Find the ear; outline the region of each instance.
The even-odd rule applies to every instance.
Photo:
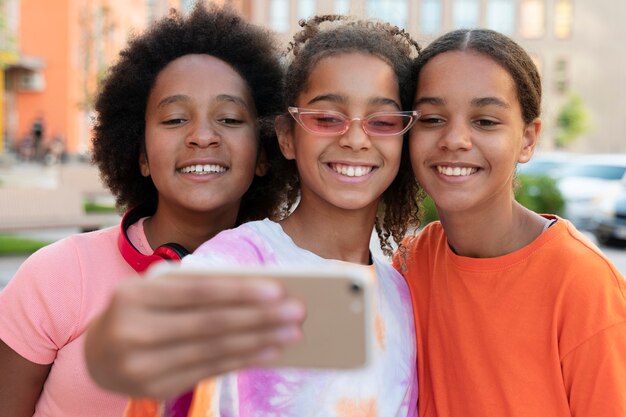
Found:
[[[284,157],[289,160],[295,160],[295,151],[293,141],[293,130],[289,123],[289,120],[283,115],[276,117],[275,122],[275,129],[278,139],[279,146]]]
[[[261,177],[266,175],[268,171],[269,166],[267,156],[265,149],[261,146],[259,150],[255,171],[255,175]]]
[[[145,177],[149,177],[150,176],[150,172],[149,163],[145,151],[140,152],[139,161],[139,165],[141,174]]]
[[[529,161],[534,153],[538,140],[541,130],[541,119],[536,118],[526,126],[523,134],[522,141],[522,146],[520,154],[518,160],[521,163],[525,163]]]

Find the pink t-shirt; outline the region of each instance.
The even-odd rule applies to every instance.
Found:
[[[81,416],[98,417],[121,416],[128,398],[99,389],[88,375],[83,356],[84,333],[91,319],[104,309],[116,284],[136,274],[121,256],[117,247],[119,226],[88,233],[74,235],[41,249],[26,260],[4,290],[0,291],[0,338],[17,353],[32,362],[40,364],[53,364],[36,407],[34,416],[65,417]],[[139,244],[135,246],[148,247],[140,222],[129,229],[130,240]]]

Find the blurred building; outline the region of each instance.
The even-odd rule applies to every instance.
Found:
[[[283,34],[286,41],[298,29],[297,20],[315,14],[336,13],[375,17],[389,21],[407,29],[424,46],[435,37],[451,29],[482,27],[497,30],[512,37],[528,50],[535,60],[542,74],[544,91],[543,108],[544,130],[540,147],[553,149],[557,131],[556,120],[560,109],[574,94],[581,98],[589,118],[589,130],[570,145],[568,149],[584,152],[626,152],[626,53],[622,42],[626,39],[626,2],[609,0],[298,0],[243,0],[236,3],[253,22],[265,25]]]
[[[488,27],[508,34],[528,49],[540,68],[544,84],[544,131],[541,147],[553,148],[557,130],[556,119],[560,109],[573,93],[580,96],[589,116],[590,129],[569,147],[573,150],[588,152],[626,152],[626,141],[621,137],[626,131],[626,82],[622,76],[626,71],[626,54],[621,43],[626,37],[626,2],[606,0],[277,0],[218,0],[232,5],[252,22],[264,25],[280,33],[285,43],[298,28],[298,20],[315,14],[337,13],[376,17],[403,26],[424,46],[442,32],[461,27]],[[44,122],[44,141],[57,137],[64,141],[69,152],[85,152],[89,149],[93,102],[98,82],[132,32],[140,32],[150,22],[164,16],[172,6],[186,12],[193,8],[194,0],[0,0],[0,93],[4,90],[4,99],[0,96],[0,150],[14,148],[32,133],[33,124],[39,117]]]
[[[90,145],[90,128],[93,118],[93,105],[98,83],[105,73],[106,69],[116,58],[119,51],[125,44],[130,34],[142,31],[150,22],[165,15],[171,7],[190,7],[191,1],[181,0],[0,0],[1,21],[0,30],[0,92],[4,91],[4,97],[0,96],[0,130],[1,134],[0,151],[18,148],[22,142],[32,140],[33,130],[40,121],[43,126],[43,147],[55,139],[61,139],[69,153],[86,153]]]

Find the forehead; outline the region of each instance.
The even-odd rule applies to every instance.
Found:
[[[174,94],[188,95],[192,97],[209,99],[221,95],[231,95],[239,97],[252,105],[252,100],[248,85],[235,69],[225,62],[213,56],[204,54],[189,54],[178,58],[172,61],[158,73],[154,86],[150,93],[150,98],[155,99]]]
[[[424,65],[420,72],[416,94],[416,98],[433,95],[437,96],[444,95],[453,97],[470,96],[476,97],[485,96],[501,96],[506,97],[511,101],[517,101],[516,85],[511,75],[504,67],[488,56],[471,51],[448,51],[435,56]]]
[[[304,89],[300,95],[315,95],[325,93],[332,93],[357,98],[374,96],[391,97],[395,100],[399,99],[399,88],[394,69],[384,60],[374,55],[360,52],[347,52],[327,56],[322,58],[315,63],[311,69]]]

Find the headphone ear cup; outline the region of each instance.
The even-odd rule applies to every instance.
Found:
[[[169,260],[179,260],[189,254],[189,251],[184,247],[177,243],[172,242],[159,246],[154,252],[154,254],[164,259]]]

